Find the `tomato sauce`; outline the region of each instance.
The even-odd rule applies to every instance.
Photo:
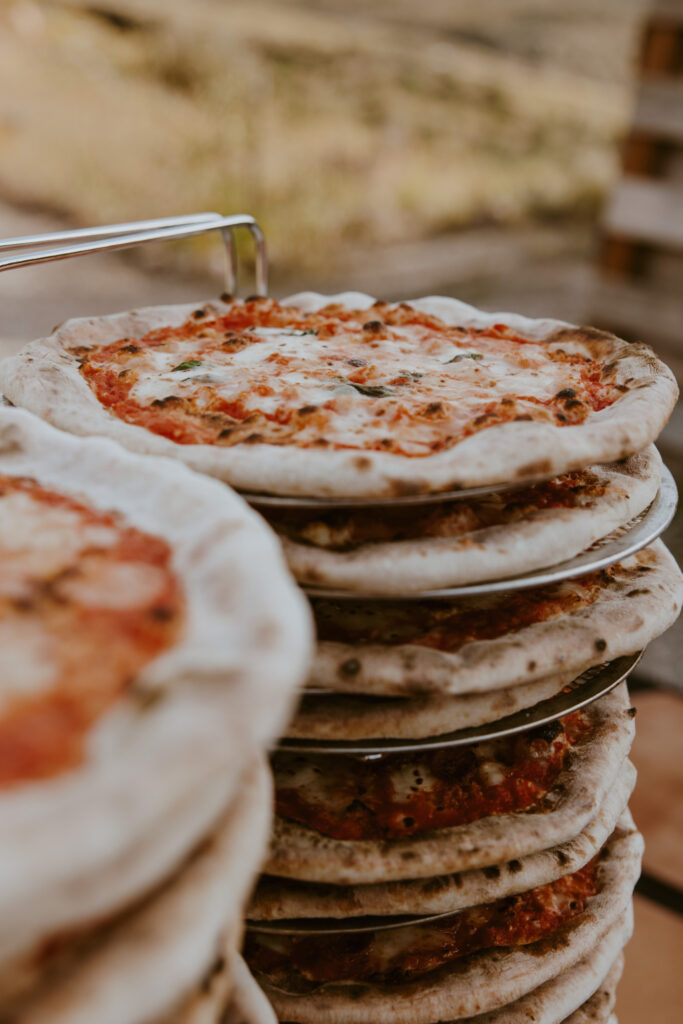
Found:
[[[71,497],[42,487],[34,480],[0,475],[0,503],[19,493],[30,500],[49,534],[51,509],[75,514],[74,533],[93,527],[102,529],[102,542],[90,541],[54,569],[44,569],[32,554],[30,542],[25,557],[30,559],[22,569],[22,551],[17,549],[10,534],[0,533],[0,574],[5,585],[0,591],[0,626],[11,641],[13,631],[34,630],[35,642],[47,651],[49,680],[33,692],[12,692],[13,678],[7,678],[0,710],[0,788],[50,778],[78,766],[83,759],[90,730],[132,684],[143,667],[172,643],[182,623],[183,593],[171,567],[171,551],[164,540],[124,524],[116,514],[98,511]],[[129,581],[130,601],[111,599],[111,580]]]

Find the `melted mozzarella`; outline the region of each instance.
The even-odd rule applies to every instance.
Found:
[[[0,576],[0,594],[7,594],[18,574],[45,579],[53,576],[72,563],[78,552],[90,547],[106,548],[115,542],[117,535],[114,529],[103,525],[85,523],[77,511],[36,501],[27,494],[16,491],[0,499],[0,552],[3,572]]]
[[[144,350],[134,357],[136,380],[130,396],[142,405],[171,396],[194,398],[200,408],[213,394],[228,402],[239,400],[243,408],[268,415],[309,406],[326,406],[325,438],[333,444],[370,445],[390,436],[400,436],[405,453],[423,453],[435,436],[444,433],[454,435],[495,398],[509,395],[549,401],[564,387],[580,384],[579,369],[569,364],[548,360],[543,345],[500,342],[489,337],[449,339],[418,325],[392,326],[389,338],[366,337],[356,326],[333,338],[320,339],[317,335],[281,328],[255,327],[248,332],[250,343],[234,351],[214,347],[219,333],[209,325],[199,339],[174,343],[173,351]],[[358,372],[357,359],[363,359],[362,377],[365,385],[391,387],[392,394],[375,396],[364,394],[334,377],[346,378]],[[436,423],[419,419],[426,404],[440,402],[446,407],[446,419]],[[182,371],[172,369],[190,358],[203,358],[202,365]],[[393,386],[388,383],[408,373],[420,378]],[[482,358],[452,359],[475,354]],[[414,414],[408,421],[401,418],[406,412]],[[211,353],[202,357],[203,344]],[[319,435],[320,424],[310,429]],[[264,385],[271,393],[259,394]]]
[[[68,599],[93,608],[122,610],[151,605],[165,587],[166,575],[160,568],[141,562],[136,563],[114,562],[101,559],[92,559],[80,565],[78,575],[67,578],[59,583],[59,593]]]
[[[0,714],[5,706],[12,698],[31,696],[50,689],[56,680],[57,670],[52,641],[38,621],[14,617],[9,621],[0,621]]]

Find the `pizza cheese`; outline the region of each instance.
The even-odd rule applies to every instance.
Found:
[[[614,383],[602,364],[585,354],[522,337],[503,324],[481,329],[448,326],[442,320],[405,305],[377,303],[369,310],[354,310],[332,303],[314,314],[281,305],[268,298],[235,303],[218,318],[199,308],[183,326],[155,329],[141,337],[127,337],[101,347],[76,346],[70,351],[80,362],[80,372],[103,406],[120,418],[182,444],[264,444],[383,451],[413,458],[437,453],[490,426],[513,421],[536,420],[558,426],[579,424],[618,399],[625,386]]]
[[[396,986],[423,976],[475,952],[499,947],[508,948],[527,945],[552,936],[562,926],[583,912],[591,898],[598,893],[596,863],[592,861],[577,872],[526,892],[465,910],[441,920],[372,932],[303,937],[247,932],[245,957],[254,972],[283,990],[305,992],[325,984],[354,981]]]
[[[93,725],[131,685],[145,664],[170,645],[178,634],[182,619],[183,597],[172,568],[170,548],[164,541],[125,524],[115,514],[98,511],[74,498],[43,487],[35,480],[0,475],[0,787],[5,788],[24,782],[52,777],[78,765],[84,756],[87,736]]]
[[[303,755],[280,750],[273,757],[278,815],[334,838],[344,840],[396,839],[469,823],[487,816],[533,810],[539,813],[549,809],[546,799],[571,750],[586,736],[589,727],[581,711],[526,733],[470,746],[357,758],[329,755]]]

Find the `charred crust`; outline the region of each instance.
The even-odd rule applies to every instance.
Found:
[[[306,405],[301,407],[297,412],[301,415],[307,415],[312,413],[316,411],[319,407],[316,405]]]
[[[135,353],[140,352],[140,346],[135,344],[131,343],[123,346],[122,345],[118,352]]]
[[[203,308],[198,308],[193,311],[192,316],[195,319],[201,319],[207,316],[207,310]]]
[[[378,334],[384,330],[385,325],[382,321],[378,320],[370,320],[363,324],[363,331],[370,333]],[[381,305],[383,304],[379,303]]]
[[[443,403],[439,401],[435,401],[428,404],[423,410],[423,414],[428,416],[435,415],[443,411]]]
[[[343,662],[339,667],[339,674],[343,677],[347,678],[352,677],[358,674],[361,668],[360,661],[356,658],[350,658]]]
[[[483,872],[484,876],[488,879],[498,879],[500,876],[500,868],[494,865],[484,868]]]
[[[554,396],[559,399],[572,399],[576,397],[576,390],[570,387],[561,389],[558,393]]]
[[[532,420],[532,416],[528,414],[523,414],[515,417],[514,420],[516,422],[524,422]]]
[[[597,652],[604,652],[607,647],[607,642],[601,638],[597,638],[594,642],[594,646]]]
[[[354,467],[360,471],[366,471],[371,468],[372,462],[368,457],[364,456],[358,456],[353,459],[353,463]]]
[[[527,664],[527,671],[532,672],[536,669],[537,665],[537,664],[535,660],[529,660]]]
[[[629,718],[633,719],[636,717],[637,713],[637,709],[634,707],[630,707],[627,711],[626,713]]]
[[[170,395],[160,399],[156,399],[151,402],[151,406],[159,408],[166,408],[181,405],[183,400],[178,396]]]
[[[263,440],[263,435],[257,432],[255,432],[248,435],[244,438],[244,443],[257,443]]]
[[[230,293],[225,291],[220,294],[219,298],[221,302],[227,303],[231,303],[235,297]]]
[[[512,874],[516,874],[522,870],[522,865],[520,861],[515,859],[509,861],[507,865],[508,869]]]

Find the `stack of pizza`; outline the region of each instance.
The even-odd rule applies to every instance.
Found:
[[[0,386],[12,400],[71,433],[108,435],[137,452],[172,456],[247,493],[278,533],[289,565],[311,600],[318,629],[317,659],[297,713],[275,755],[276,817],[269,859],[251,906],[245,958],[282,1021],[309,1024],[561,1023],[609,1020],[631,922],[631,899],[643,845],[626,806],[636,777],[628,756],[635,727],[624,680],[643,647],[676,619],[683,599],[683,577],[660,541],[666,473],[654,445],[678,395],[673,377],[646,347],[553,321],[489,315],[447,298],[391,306],[354,292],[330,299],[308,293],[280,303],[262,299],[151,309],[109,318],[73,321],[0,367]],[[269,1019],[242,966],[244,1002],[254,1019]]]
[[[272,809],[270,780],[263,750],[282,728],[307,667],[310,633],[308,609],[290,578],[270,531],[231,490],[172,461],[135,456],[108,440],[69,437],[22,410],[1,405],[0,424],[0,1019],[8,1024],[216,1024],[234,992],[241,991],[244,967],[239,957],[244,904],[268,841]]]

